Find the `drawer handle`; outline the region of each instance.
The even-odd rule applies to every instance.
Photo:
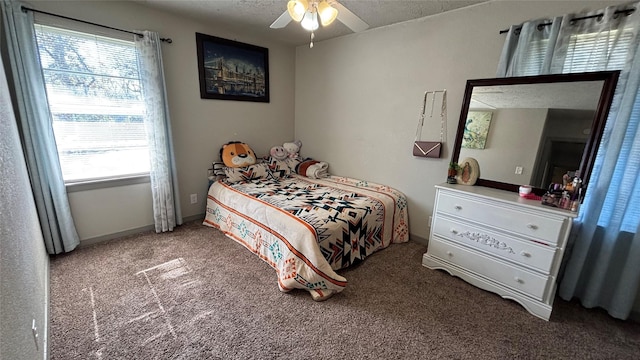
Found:
[[[450,257],[454,256],[452,255],[454,254],[450,251],[447,251],[446,254]]]
[[[450,231],[452,234],[458,234],[458,230],[452,228]]]
[[[531,257],[531,254],[525,251],[521,251],[521,253],[520,254],[525,257]]]
[[[534,230],[537,230],[538,228],[538,226],[534,224],[529,224],[528,223],[527,228]]]
[[[455,204],[454,209],[459,211],[462,210],[462,206],[458,205],[456,205]]]
[[[516,276],[515,278],[514,276],[514,279],[517,283],[524,284],[524,280],[523,280],[520,278]]]

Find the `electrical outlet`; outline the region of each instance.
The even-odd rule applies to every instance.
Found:
[[[190,194],[190,200],[191,204],[196,204],[197,202],[197,194]]]
[[[36,321],[34,318],[32,321],[32,334],[34,339],[35,345],[37,350],[39,350],[39,344],[38,337],[39,339],[38,330],[36,325]]]
[[[516,166],[515,169],[515,174],[521,175],[523,171],[523,167],[521,166]]]

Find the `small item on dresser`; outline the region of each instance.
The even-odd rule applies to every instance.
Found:
[[[570,211],[575,212],[577,212],[579,208],[579,202],[578,200],[574,200],[573,202],[572,200]]]
[[[538,201],[542,200],[542,197],[533,193],[531,193],[524,195],[519,195],[523,198],[530,200],[534,200]]]
[[[575,176],[572,181],[572,185],[573,191],[571,198],[571,200],[578,200],[578,202],[581,198],[582,192],[582,180],[580,177],[580,173],[581,172],[577,171]]]
[[[458,184],[469,185],[474,185],[479,177],[479,166],[477,160],[473,158],[469,157],[462,160],[459,164],[459,169],[456,178]]]
[[[447,176],[447,183],[452,184],[457,184],[457,182],[456,177],[460,168],[457,162],[450,162],[449,164]]]
[[[582,182],[577,171],[573,180],[568,182],[564,178],[562,184],[558,183],[552,183],[542,198],[542,205],[545,205],[559,208],[570,211],[577,212],[581,197],[582,191]]]
[[[542,205],[545,205],[555,207],[559,207],[561,196],[562,198],[562,192],[563,184],[551,183],[546,193],[542,196],[541,201]]]
[[[532,187],[529,185],[521,185],[519,188],[519,194],[521,197],[525,197],[530,194],[531,194],[532,190]]]
[[[548,206],[557,207],[559,202],[557,198],[556,194],[551,193],[547,192],[542,196],[541,200],[541,204],[544,205]]]
[[[577,177],[574,180],[574,193],[572,197],[571,198],[571,204],[570,211],[574,212],[578,212],[579,207],[582,197],[582,180]]]

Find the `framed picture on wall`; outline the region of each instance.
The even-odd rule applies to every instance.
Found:
[[[260,102],[269,102],[269,82],[268,49],[253,45],[203,34],[196,32],[197,53],[201,99],[215,99]]]
[[[472,149],[484,149],[486,145],[487,137],[492,117],[492,112],[488,111],[469,111],[465,125],[461,147]]]

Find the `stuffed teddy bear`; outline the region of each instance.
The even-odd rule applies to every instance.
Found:
[[[278,160],[283,160],[287,158],[289,154],[287,150],[282,146],[275,146],[271,148],[270,152],[270,156],[275,159]]]
[[[298,140],[291,142],[287,142],[283,144],[284,149],[287,151],[288,155],[289,158],[293,158],[295,159],[299,158],[299,152],[301,148],[302,144],[300,140]]]
[[[247,144],[239,141],[234,141],[224,144],[220,150],[220,157],[224,164],[228,167],[244,167],[252,165],[256,163],[256,155]]]

